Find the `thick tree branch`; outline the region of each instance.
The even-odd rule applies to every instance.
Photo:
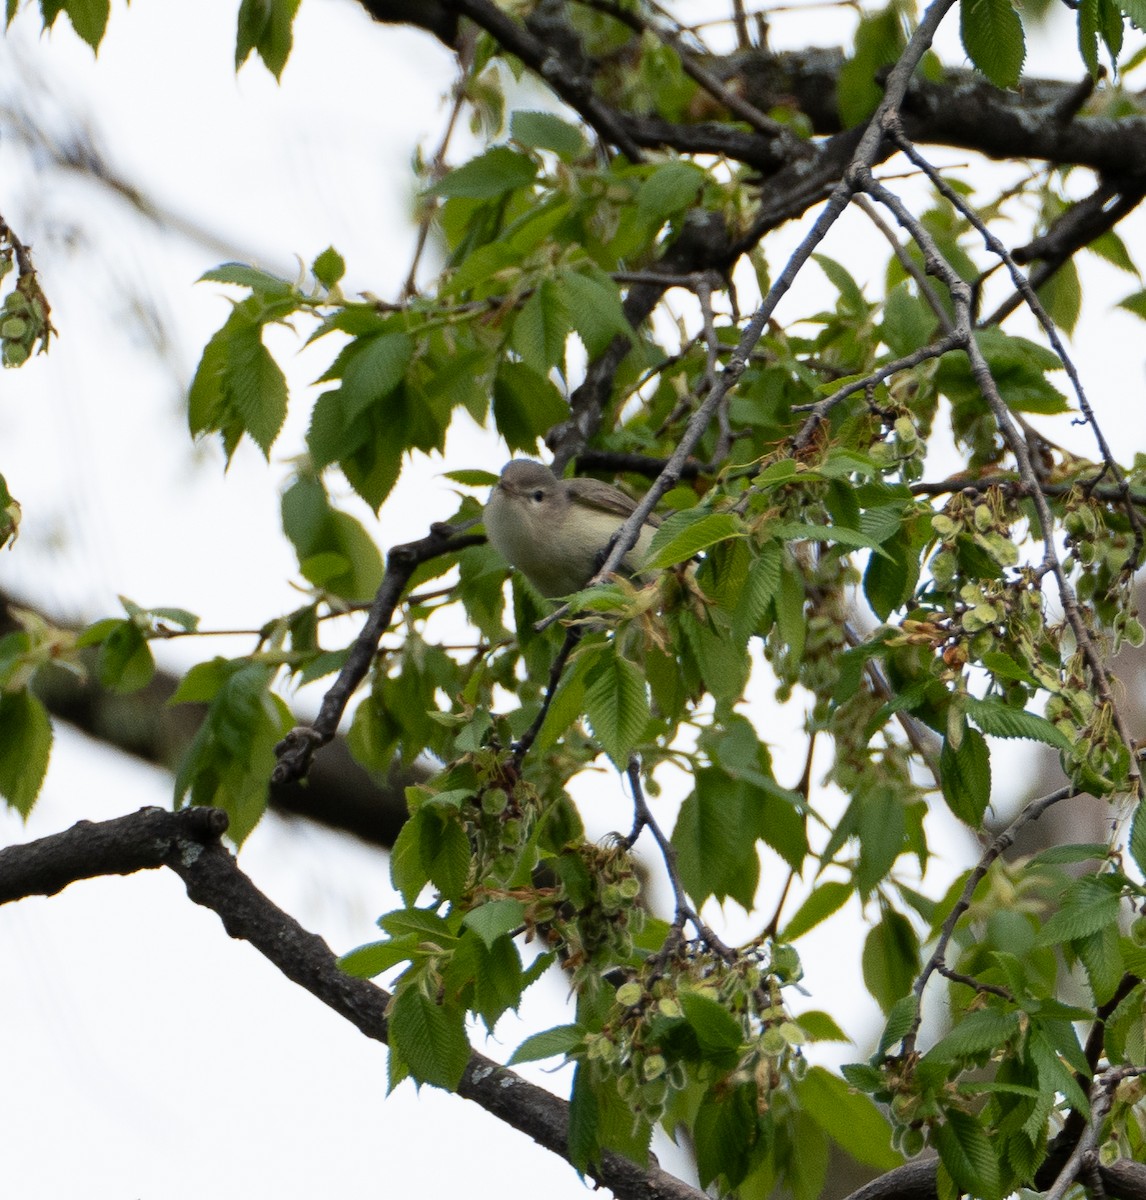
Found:
[[[218,913],[229,936],[249,942],[293,982],[304,988],[368,1037],[387,1042],[387,1010],[392,995],[368,981],[344,974],[326,943],[272,903],[238,867],[235,859],[218,840],[228,823],[220,809],[192,808],[173,813],[154,808],[102,823],[81,822],[65,832],[0,851],[0,904],[33,895],[53,895],[77,880],[166,866],[182,878],[191,900]],[[457,1092],[568,1161],[569,1104],[484,1056],[472,1054]],[[622,1200],[704,1200],[703,1194],[660,1169],[655,1163],[646,1168],[607,1152],[587,1174]]]

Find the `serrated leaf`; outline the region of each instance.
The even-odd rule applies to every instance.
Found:
[[[511,449],[532,452],[536,449],[539,438],[553,426],[569,416],[568,406],[550,379],[521,362],[507,360],[501,363],[494,381],[493,396],[493,412],[498,431]]]
[[[885,1012],[890,1013],[898,1002],[909,994],[920,967],[918,938],[909,920],[901,914],[889,910],[868,933],[864,943],[862,958],[863,975],[866,986]]]
[[[834,881],[829,881],[822,884],[807,897],[787,924],[778,935],[778,941],[787,942],[796,940],[836,912],[844,905],[854,892],[855,888],[851,884]]]
[[[585,1033],[578,1025],[562,1025],[530,1036],[515,1050],[507,1064],[511,1066],[524,1062],[536,1061],[559,1055],[566,1056],[579,1045]]]
[[[269,452],[283,425],[287,408],[287,385],[283,373],[261,340],[261,327],[251,326],[235,333],[229,341],[227,358],[223,371],[223,385],[246,431],[269,459]]]
[[[1093,997],[1097,1005],[1104,1005],[1112,998],[1124,973],[1118,926],[1111,923],[1094,933],[1073,942],[1073,948],[1084,966]]]
[[[257,293],[281,295],[289,294],[291,287],[288,282],[270,273],[249,265],[237,262],[227,262],[204,273],[200,278],[200,282],[218,282],[246,287]]]
[[[991,781],[989,750],[982,734],[972,727],[964,726],[958,749],[953,749],[951,738],[945,738],[940,757],[940,771],[943,794],[948,806],[957,818],[974,828],[979,828],[990,799]]]
[[[1049,945],[1086,936],[1100,931],[1107,926],[1117,924],[1121,905],[1121,886],[1117,878],[1111,875],[1083,876],[1073,882],[1063,895],[1059,909],[1043,925],[1036,938],[1036,945]]]
[[[1072,751],[1074,747],[1072,741],[1047,719],[1039,715],[1009,706],[996,696],[981,700],[968,696],[965,711],[983,733],[1002,738],[1023,738],[1038,741],[1066,752]]]
[[[751,909],[759,874],[759,857],[754,841],[744,833],[756,823],[748,806],[749,792],[745,784],[716,769],[702,769],[696,772],[694,790],[682,804],[671,840],[678,857],[678,867],[683,884],[698,905],[713,895],[719,900],[731,897],[747,910]]]
[[[456,1090],[469,1059],[470,1049],[465,1033],[464,1012],[461,1008],[435,1003],[426,997],[416,985],[398,989],[389,1016],[389,1038],[404,1060],[412,1077],[419,1083],[428,1083],[451,1091]]]
[[[98,50],[106,30],[110,12],[110,0],[65,0],[64,7],[76,32],[94,51]]]
[[[567,159],[577,158],[584,153],[586,145],[584,137],[579,129],[552,113],[537,111],[515,111],[510,118],[510,134],[513,139],[526,147],[550,150]]]
[[[927,1052],[924,1058],[934,1061],[947,1062],[967,1058],[975,1058],[985,1053],[1001,1048],[1023,1030],[1023,1019],[1018,1011],[1005,1011],[995,1008],[985,1008],[968,1014],[948,1033]]]
[[[428,190],[428,195],[444,197],[463,197],[475,199],[490,199],[529,185],[537,175],[537,166],[529,156],[503,146],[493,148],[450,172],[437,184]]]
[[[744,1032],[740,1024],[722,1003],[704,994],[682,988],[677,997],[686,1021],[696,1035],[702,1050],[707,1056],[717,1056],[738,1052],[744,1039]]]
[[[466,913],[463,919],[463,925],[473,930],[481,939],[488,949],[497,939],[511,933],[523,924],[525,908],[521,901],[509,898],[488,901]]]
[[[717,543],[742,534],[739,522],[732,513],[708,513],[702,509],[693,509],[675,514],[666,519],[658,529],[650,545],[649,554],[645,564],[646,569],[658,569],[687,561],[702,550]]]
[[[390,938],[361,946],[340,957],[338,961],[339,970],[357,978],[373,978],[396,965],[411,958],[416,942],[410,938],[398,939]]]
[[[615,283],[606,276],[586,270],[567,270],[558,274],[557,281],[573,327],[592,358],[605,350],[614,337],[620,336],[631,341],[635,333],[625,316],[619,291]]]
[[[563,361],[567,336],[570,330],[570,320],[558,288],[552,280],[542,280],[525,302],[513,323],[510,340],[513,348],[527,366],[543,375]]]
[[[882,1171],[889,1170],[902,1163],[903,1159],[891,1146],[891,1131],[887,1120],[868,1096],[852,1091],[847,1082],[814,1065],[802,1079],[794,1083],[794,1090],[801,1106],[824,1132],[856,1161]]]
[[[46,774],[53,738],[52,727],[47,711],[39,699],[26,690],[0,694],[0,793],[11,807],[25,817],[31,812]]]
[[[253,50],[257,53],[269,71],[279,80],[291,52],[293,41],[293,22],[301,0],[242,0],[238,16],[236,43],[236,71],[240,68]]]
[[[869,549],[877,554],[887,556],[878,540],[861,531],[837,525],[819,525],[790,522],[769,526],[767,531],[772,537],[787,541],[804,540],[831,543],[850,549]]]
[[[960,0],[960,29],[963,46],[974,65],[999,88],[1012,88],[1018,83],[1025,57],[1025,40],[1021,21],[1009,0]]]
[[[646,685],[643,675],[635,664],[614,652],[605,654],[587,680],[585,699],[586,715],[594,735],[619,771],[626,770],[631,753],[639,743],[650,718],[650,711]]]
[[[1129,843],[1129,851],[1140,872],[1146,876],[1146,800],[1140,800],[1135,810],[1132,822]]]
[[[783,568],[783,551],[779,541],[769,541],[762,547],[759,555],[749,568],[747,579],[733,617],[733,638],[742,645],[755,632],[769,607],[780,593]]]
[[[914,1025],[918,1014],[918,998],[913,994],[908,993],[894,1003],[890,1011],[878,1045],[878,1051],[881,1055],[900,1042]]]
[[[346,422],[350,422],[363,411],[391,394],[402,381],[413,354],[414,343],[406,333],[382,333],[359,341],[357,352],[349,357],[342,372],[340,393]]]
[[[312,263],[311,270],[318,282],[328,289],[332,288],[341,280],[345,273],[346,265],[344,258],[331,245],[316,257]]]
[[[944,1122],[931,1130],[931,1139],[943,1164],[961,1191],[984,1200],[998,1200],[1000,1192],[1000,1172],[995,1152],[986,1132],[975,1117],[960,1110],[951,1108],[946,1110]]]
[[[638,190],[636,200],[637,210],[643,219],[651,223],[658,223],[695,203],[707,179],[704,171],[692,163],[680,160],[673,160],[656,168],[642,184]]]

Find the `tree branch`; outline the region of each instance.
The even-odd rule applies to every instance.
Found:
[[[181,877],[191,900],[218,913],[229,936],[249,942],[293,982],[304,988],[368,1037],[386,1043],[389,992],[367,981],[344,974],[326,943],[272,903],[238,867],[236,861],[218,839],[227,826],[227,817],[220,809],[192,808],[173,813],[154,808],[102,823],[80,822],[65,832],[0,850],[0,903],[35,895],[53,895],[77,880],[165,866]],[[479,1053],[472,1053],[457,1093],[568,1161],[569,1104]],[[622,1200],[704,1200],[703,1194],[652,1164],[645,1168],[609,1151],[586,1174]]]
[[[333,740],[342,715],[352,695],[368,672],[383,634],[392,621],[394,610],[416,567],[430,559],[484,542],[482,535],[461,535],[461,528],[435,522],[427,536],[417,541],[392,547],[387,557],[387,567],[365,624],[352,646],[346,662],[335,681],[324,697],[319,713],[312,725],[296,725],[276,747],[278,762],[272,774],[272,786],[305,778],[315,751]]]

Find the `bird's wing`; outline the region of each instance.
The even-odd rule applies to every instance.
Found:
[[[621,518],[626,518],[632,514],[638,502],[614,486],[592,478],[574,478],[567,481],[570,498]],[[646,519],[646,524],[659,525],[661,518],[651,513]]]

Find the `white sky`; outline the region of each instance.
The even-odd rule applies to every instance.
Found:
[[[408,1191],[502,1197],[508,1173],[554,1200],[585,1191],[569,1167],[463,1101],[409,1085],[385,1099],[385,1051],[286,981],[249,946],[227,939],[214,915],[189,903],[175,877],[161,872],[75,885],[60,897],[0,908],[0,1131],[0,1187],[23,1200],[275,1196],[281,1198]],[[305,428],[306,404],[298,404],[269,467],[246,445],[224,477],[216,447],[192,451],[183,427],[181,390],[202,345],[226,314],[220,286],[191,284],[221,256],[140,225],[89,183],[36,174],[20,147],[0,143],[0,212],[34,248],[60,337],[49,356],[0,376],[0,466],[25,512],[18,548],[0,557],[0,581],[51,610],[91,617],[114,612],[117,592],[146,605],[180,605],[202,614],[205,627],[251,626],[296,603],[293,556],[279,531],[278,493]],[[172,209],[221,232],[268,268],[336,246],[349,261],[348,287],[393,297],[410,263],[410,154],[437,143],[453,67],[449,54],[427,34],[372,24],[350,0],[305,0],[281,88],[255,63],[233,74],[234,3],[206,5],[190,0],[118,0],[97,62],[61,19],[53,36],[39,37],[37,16],[25,10],[0,47],[0,105],[17,93],[59,129],[70,111],[89,118],[114,165]],[[385,858],[332,834],[267,818],[242,853],[243,866],[275,900],[341,951],[374,937],[373,918],[393,905]],[[26,828],[11,814],[0,815],[4,844],[170,800],[170,778],[60,730],[45,793]],[[1111,435],[1141,442],[1142,326],[1100,306],[1076,343],[1092,397]],[[471,429],[452,436],[447,456],[409,469],[374,529],[380,546],[416,537],[454,506],[439,472],[455,466],[499,467],[505,452],[490,434]],[[806,946],[808,1006],[834,1009],[854,974],[859,945],[840,946],[837,932]],[[531,993],[520,1027],[507,1022],[490,1053],[508,1053],[526,1032],[564,1019],[562,982],[550,978]],[[592,829],[628,826],[628,806],[619,779],[600,773],[584,793]],[[177,380],[144,351],[146,325],[131,304],[138,293],[157,306],[174,331]],[[320,373],[327,351],[302,353],[285,334],[275,346],[297,389]],[[1034,69],[1075,77],[1081,73],[1069,36],[1040,49]],[[1137,284],[1093,263],[1087,284],[1117,300]],[[940,879],[958,869],[967,844],[955,830],[941,839]],[[163,648],[175,668],[219,649],[214,646]],[[806,290],[822,286],[813,270],[784,307],[807,312]],[[873,1017],[859,996],[848,1027],[862,1035]],[[781,779],[796,777],[803,739],[794,758],[778,757]],[[855,240],[844,233],[824,249],[845,258]]]

